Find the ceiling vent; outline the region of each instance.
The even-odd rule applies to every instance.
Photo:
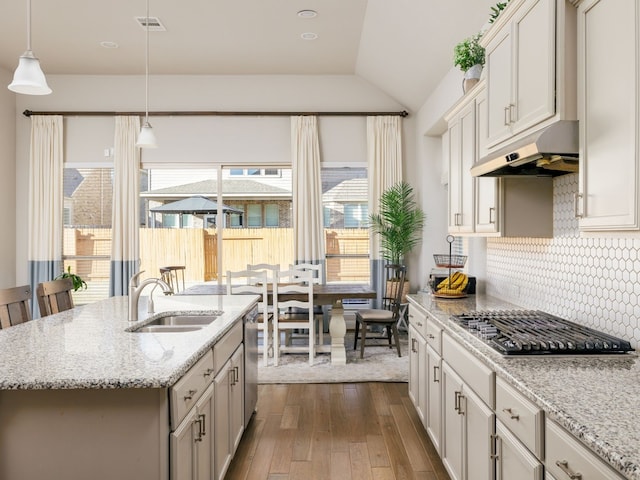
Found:
[[[158,17],[148,16],[149,30],[151,32],[166,31],[165,27],[160,21]],[[146,31],[147,23],[147,17],[142,16],[140,17],[135,17],[136,22],[140,25],[142,29]]]

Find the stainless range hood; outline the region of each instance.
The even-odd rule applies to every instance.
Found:
[[[471,174],[475,177],[485,176],[496,177],[528,175],[545,176],[555,176],[578,171],[578,121],[563,121],[556,122],[532,135],[520,139],[482,159],[471,168]]]

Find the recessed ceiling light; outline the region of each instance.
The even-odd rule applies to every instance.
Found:
[[[314,40],[318,38],[318,36],[316,33],[310,32],[306,32],[301,34],[301,38],[305,40]]]
[[[302,18],[313,18],[317,16],[317,12],[316,11],[307,9],[308,10],[302,10],[298,12],[297,13],[298,16]]]
[[[119,46],[116,42],[110,41],[103,41],[99,43],[101,47],[111,49],[119,48]]]

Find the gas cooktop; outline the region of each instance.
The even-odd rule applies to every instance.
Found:
[[[634,351],[629,342],[541,311],[533,310],[495,310],[493,311],[473,311],[451,316],[452,320],[499,352],[504,355],[550,355],[617,354]]]

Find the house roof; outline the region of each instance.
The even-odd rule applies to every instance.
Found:
[[[153,212],[179,214],[190,214],[194,215],[201,214],[216,214],[221,209],[218,203],[203,196],[197,195],[149,209]],[[221,207],[223,213],[244,213],[244,210],[235,208],[222,204]]]
[[[264,197],[272,198],[277,197],[289,198],[291,195],[291,191],[279,187],[268,185],[264,183],[245,179],[224,179],[222,183],[223,185],[223,195],[231,197],[237,197],[247,198],[253,197],[257,198]],[[217,180],[211,179],[207,179],[201,181],[153,190],[145,192],[141,192],[141,197],[154,198],[174,198],[189,197],[194,195],[217,196]]]

